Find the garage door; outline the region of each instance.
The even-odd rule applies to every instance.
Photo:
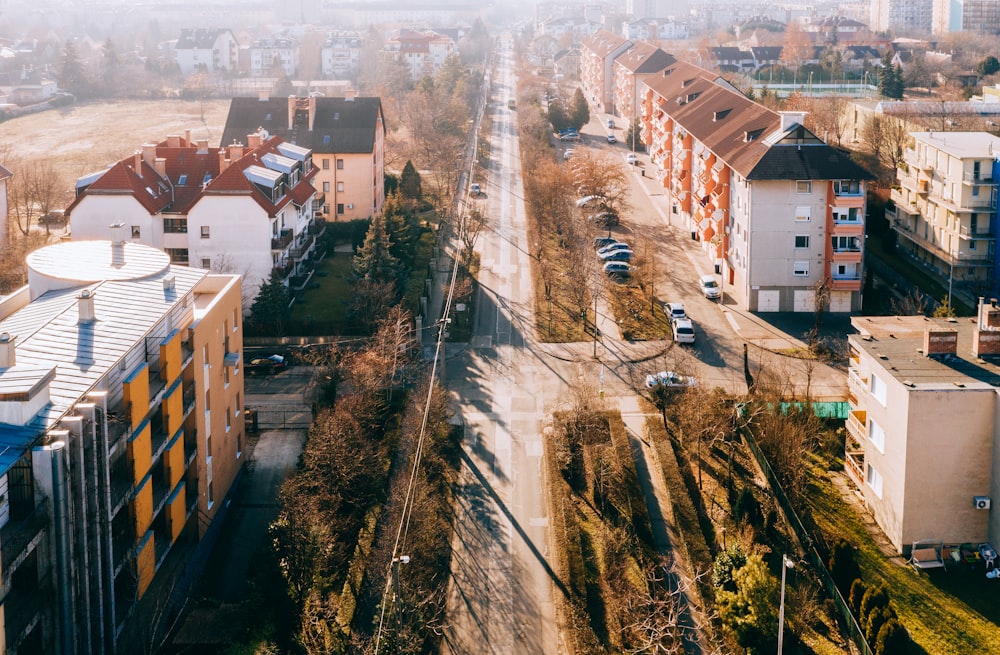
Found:
[[[851,312],[851,307],[852,291],[831,291],[829,312],[846,313]]]
[[[779,312],[780,291],[776,290],[772,290],[766,291],[762,290],[758,292],[757,312]]]
[[[815,312],[815,290],[796,290],[794,293],[794,302],[793,311],[798,312]]]

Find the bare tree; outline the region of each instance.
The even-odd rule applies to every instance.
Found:
[[[476,207],[465,213],[463,228],[460,235],[463,245],[463,252],[462,259],[463,265],[467,266],[471,263],[477,241],[481,233],[488,226],[488,220],[485,214]]]
[[[18,231],[23,235],[27,235],[38,218],[51,211],[60,199],[61,179],[49,160],[37,160],[33,161],[15,160],[8,166],[15,175],[8,184],[8,200],[9,212]]]

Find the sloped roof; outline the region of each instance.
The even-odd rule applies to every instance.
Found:
[[[723,60],[746,59],[751,58],[751,53],[747,51],[744,51],[737,47],[727,46],[720,46],[711,48],[713,56],[717,59]]]
[[[0,165],[0,180],[5,180],[13,177],[13,173],[2,165]]]
[[[607,57],[620,48],[632,42],[626,38],[602,28],[581,42],[581,47],[589,50],[602,59]]]
[[[646,42],[638,42],[615,59],[616,63],[635,74],[645,74],[659,72],[676,61],[675,57],[665,52],[658,47]]]
[[[182,31],[174,49],[212,49],[219,35],[229,31],[225,29],[189,28],[180,30]]]
[[[755,59],[762,60],[779,60],[783,49],[783,46],[754,46],[749,49]]]
[[[316,113],[312,130],[308,130],[308,116],[297,114],[295,124],[289,128],[288,98],[261,100],[246,97],[232,99],[221,143],[244,142],[248,136],[262,126],[270,135],[278,135],[287,141],[307,148],[315,153],[365,154],[374,152],[377,130],[385,130],[381,123],[382,111],[380,97],[360,97],[352,99],[331,97],[315,97]]]

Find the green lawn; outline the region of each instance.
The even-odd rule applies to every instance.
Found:
[[[951,565],[947,571],[917,572],[910,567],[893,563],[881,552],[870,536],[857,512],[846,504],[835,487],[826,478],[826,472],[817,467],[808,490],[808,501],[814,518],[830,542],[841,536],[857,547],[862,577],[871,587],[885,581],[893,604],[914,642],[911,655],[960,655],[996,652],[1000,639],[1000,604],[996,600],[1000,594],[1000,580],[987,579],[982,568],[973,571]]]
[[[303,320],[308,318],[314,321],[343,321],[348,311],[352,294],[352,268],[353,256],[349,253],[330,253],[317,268],[311,282],[320,284],[318,288],[308,289],[299,295],[293,307],[292,316],[293,320]]]

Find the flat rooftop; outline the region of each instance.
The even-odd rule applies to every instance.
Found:
[[[888,373],[901,382],[913,388],[938,389],[1000,387],[1000,356],[978,357],[971,353],[977,320],[973,317],[952,319],[917,316],[853,317],[850,322],[860,334],[849,335],[850,346],[867,353],[881,364]],[[930,329],[956,329],[958,337],[956,354],[936,355],[929,357],[924,354],[924,333]]]

